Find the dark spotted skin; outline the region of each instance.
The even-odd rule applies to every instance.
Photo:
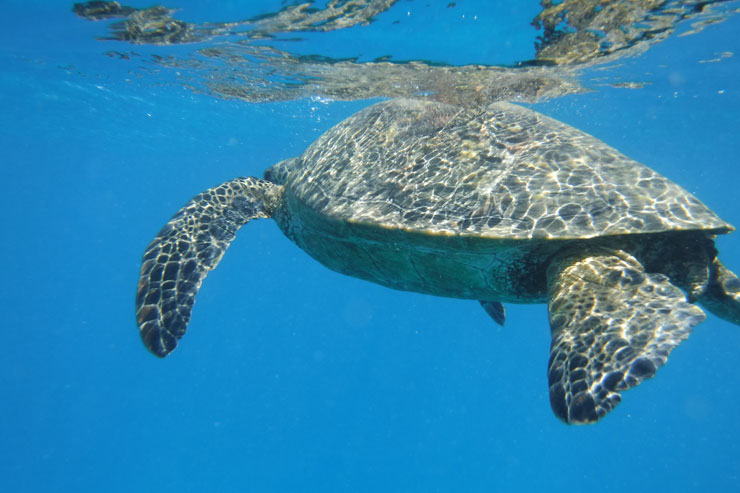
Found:
[[[589,423],[600,419],[622,399],[619,393],[652,376],[668,355],[705,316],[694,301],[733,323],[740,324],[740,280],[718,261],[713,235],[730,232],[733,228],[681,187],[583,132],[522,107],[501,103],[477,110],[438,103],[400,100],[373,105],[332,128],[298,157],[282,161],[265,172],[265,179],[239,178],[199,194],[172,218],[145,251],[137,296],[137,319],[144,344],[159,357],[170,353],[185,332],[197,290],[208,271],[214,268],[240,227],[255,218],[272,217],[287,236],[322,264],[336,271],[393,288],[441,296],[478,300],[495,322],[505,322],[503,302],[548,303],[552,340],[548,372],[551,404],[556,415],[567,423]]]
[[[622,251],[603,249],[583,252],[579,255],[553,261],[549,269],[549,299],[548,308],[552,337],[548,374],[551,404],[556,416],[568,423],[587,423],[597,421],[621,401],[619,391],[626,390],[653,376],[658,368],[664,364],[671,350],[688,337],[692,327],[706,319],[704,313],[697,307],[687,302],[685,294],[663,274],[646,273],[637,259]]]
[[[150,244],[144,253],[136,299],[136,316],[142,339],[148,349],[158,356],[163,357],[173,350],[186,330],[197,291],[208,272],[215,268],[239,228],[250,220],[269,216],[276,203],[279,189],[271,183],[254,178],[238,178],[203,192],[192,199],[170,220]]]

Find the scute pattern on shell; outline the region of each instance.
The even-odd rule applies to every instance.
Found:
[[[304,152],[287,178],[289,190],[308,207],[321,214],[346,221],[435,234],[457,234],[516,239],[547,238],[585,238],[607,235],[702,229],[723,232],[733,229],[693,196],[658,173],[629,158],[590,135],[524,107],[499,102],[480,111],[438,103],[411,100],[396,100],[376,104],[354,115],[327,132]]]

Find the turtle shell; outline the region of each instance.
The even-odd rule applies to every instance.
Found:
[[[438,235],[459,235],[498,239],[576,239],[612,235],[686,230],[731,231],[732,227],[680,186],[586,133],[524,107],[499,102],[482,109],[463,108],[436,102],[412,100],[395,100],[376,104],[342,121],[315,141],[291,166],[284,179],[291,198],[321,216],[360,225]]]

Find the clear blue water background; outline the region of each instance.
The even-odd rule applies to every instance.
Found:
[[[121,43],[94,41],[106,28],[74,17],[70,2],[4,1],[0,21],[0,169],[2,222],[0,304],[2,311],[0,355],[0,492],[252,491],[421,491],[740,491],[740,364],[740,328],[710,316],[672,356],[655,378],[624,394],[622,403],[597,426],[566,427],[550,413],[545,372],[550,340],[545,305],[508,306],[506,327],[499,329],[475,303],[390,290],[325,270],[285,238],[272,221],[254,221],[244,229],[200,291],[188,334],[167,360],[156,359],[142,347],[134,321],[133,298],[143,249],[169,217],[195,193],[238,175],[260,175],[272,162],[298,154],[319,134],[369,102],[316,102],[307,100],[259,105],[220,100],[165,83],[168,73],[142,75],[134,63],[102,56],[103,51],[129,49]],[[638,58],[624,60],[620,73],[652,83],[639,91],[595,86],[596,91],[539,104],[536,108],[592,134],[681,184],[730,222],[740,226],[738,199],[740,136],[740,16],[688,37],[673,36]],[[507,62],[531,57],[534,33],[527,24],[537,10],[536,2],[508,12],[517,20],[486,36],[456,17],[465,11],[491,17],[496,10],[460,1],[455,10],[402,1],[393,9],[426,13],[433,20],[418,22],[418,36],[388,44],[400,58],[425,58],[456,62]],[[178,2],[185,20],[234,20],[265,11],[252,4]],[[740,272],[740,234],[718,240],[724,262]],[[447,53],[433,26],[445,26],[458,34]],[[323,38],[343,50],[350,31]],[[717,63],[698,63],[722,52],[736,54]],[[149,48],[157,53],[186,53],[183,47]],[[436,43],[435,57],[420,51]],[[390,25],[395,13],[378,21]]]

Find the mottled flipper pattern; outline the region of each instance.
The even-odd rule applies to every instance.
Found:
[[[636,259],[620,251],[606,251],[578,257],[555,260],[548,271],[549,304],[548,308],[552,337],[548,375],[551,405],[556,415],[567,423],[588,423],[598,421],[621,401],[620,391],[628,389],[653,376],[657,369],[664,364],[670,351],[688,337],[692,327],[704,320],[705,315],[698,307],[686,302],[686,296],[663,275],[647,273]]]
[[[176,347],[178,341],[185,333],[197,292],[208,271],[214,269],[239,228],[253,219],[270,217],[277,201],[281,188],[267,181],[249,177],[235,179],[205,191],[195,197],[174,215],[147,248],[144,254],[136,298],[136,314],[142,340],[149,350],[159,357],[164,357]]]
[[[505,320],[505,308],[503,304],[499,302],[495,302],[487,301],[480,300],[479,302],[489,316],[500,326],[504,326]]]

